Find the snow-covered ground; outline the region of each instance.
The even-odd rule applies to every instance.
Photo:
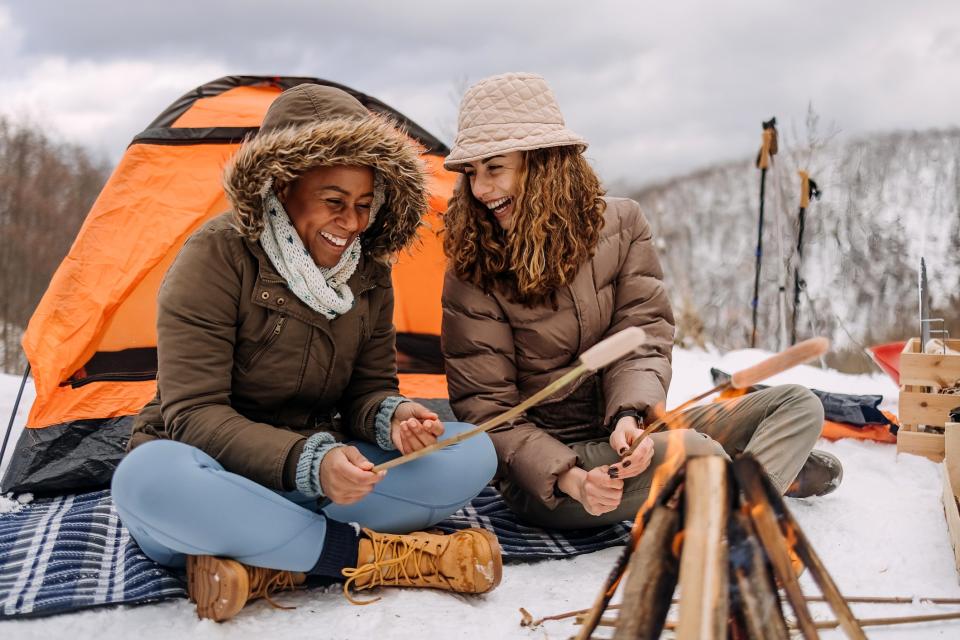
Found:
[[[281,595],[282,601],[297,606],[296,611],[278,611],[261,602],[253,604],[232,620],[220,625],[196,619],[189,603],[184,600],[137,607],[118,607],[34,620],[0,622],[1,638],[129,638],[187,637],[204,639],[235,638],[482,638],[555,639],[571,637],[576,628],[567,621],[550,622],[535,630],[520,627],[519,606],[538,617],[589,606],[619,551],[619,547],[572,559],[506,566],[501,586],[486,596],[469,598],[434,592],[395,589],[382,591],[382,601],[362,608],[348,604],[336,588]],[[960,590],[940,501],[939,467],[924,459],[907,455],[897,456],[893,446],[843,441],[819,445],[844,461],[844,483],[834,494],[815,500],[792,500],[788,503],[844,594],[960,598]],[[725,354],[677,350],[670,402],[673,406],[712,386],[708,373],[712,365],[732,372],[756,362],[767,354],[752,349]],[[884,409],[896,410],[896,387],[884,375],[852,376],[805,366],[782,375],[771,382],[795,382],[840,392],[884,394]],[[960,638],[960,621],[866,629],[872,639]],[[854,610],[861,618],[923,614],[960,609],[918,603],[906,605],[855,605]],[[5,425],[20,380],[11,376],[0,376],[0,413]],[[801,578],[807,594],[818,593],[808,575]],[[830,611],[822,607],[813,609],[817,619],[831,619]],[[840,632],[824,632],[824,638],[843,638]],[[22,409],[17,424],[22,424],[27,409]],[[26,404],[32,402],[32,390],[28,389]]]

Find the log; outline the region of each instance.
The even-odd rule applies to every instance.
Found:
[[[751,640],[789,640],[789,634],[773,579],[749,519],[744,513],[736,512],[730,521],[730,569],[736,589],[731,599],[739,602],[739,611],[743,619],[747,638]]]
[[[856,618],[818,555],[791,513],[777,490],[763,472],[759,464],[751,458],[748,462],[754,465],[768,500],[781,524],[784,531],[789,533],[795,541],[795,551],[808,569],[820,589],[823,596],[834,612],[841,627],[848,637],[858,640],[866,640],[866,636]]]
[[[659,504],[653,511],[637,547],[630,560],[624,584],[623,602],[614,636],[615,640],[654,639],[659,637],[672,602],[672,597],[678,580],[679,562],[672,549],[673,542],[680,526],[680,516],[677,510]]]
[[[733,462],[734,473],[745,498],[744,507],[755,529],[768,558],[773,566],[774,572],[785,592],[797,619],[797,624],[805,640],[819,639],[819,635],[791,564],[788,552],[788,545],[772,507],[767,497],[763,483],[764,473],[757,462],[749,455],[743,455]]]
[[[582,621],[583,627],[577,635],[575,640],[585,640],[591,636],[620,583],[630,558],[638,544],[648,523],[654,507],[660,504],[675,509],[678,503],[685,476],[685,467],[681,467],[668,481],[652,504],[643,506],[637,513],[631,533],[631,537],[624,548],[598,594],[594,603],[583,617]]]
[[[686,466],[684,542],[680,565],[680,594],[677,636],[680,640],[727,640],[729,581],[726,531],[731,504],[727,460],[719,456],[702,456],[689,459]]]

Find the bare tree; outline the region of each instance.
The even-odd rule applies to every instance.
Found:
[[[106,180],[109,169],[104,160],[96,160],[84,148],[56,141],[45,132],[42,125],[27,121],[15,121],[0,115],[0,363],[5,372],[20,372],[25,364],[19,342],[31,315],[57,266],[66,254],[87,213]]]

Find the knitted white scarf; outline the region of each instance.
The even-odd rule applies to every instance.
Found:
[[[353,307],[354,295],[346,283],[356,270],[361,254],[359,235],[345,251],[336,265],[330,268],[317,266],[292,224],[285,210],[273,190],[269,188],[264,198],[264,209],[265,225],[260,237],[260,242],[272,264],[284,279],[294,294],[309,307],[330,320],[349,311]]]

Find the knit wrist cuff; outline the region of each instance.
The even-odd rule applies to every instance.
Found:
[[[320,481],[319,472],[323,458],[331,449],[345,445],[336,441],[330,433],[324,432],[319,432],[307,438],[303,451],[297,464],[296,483],[296,489],[308,497],[325,497]]]
[[[382,450],[392,451],[398,449],[392,441],[391,422],[397,407],[404,402],[409,402],[409,400],[400,396],[388,396],[381,401],[375,420],[376,443]]]

